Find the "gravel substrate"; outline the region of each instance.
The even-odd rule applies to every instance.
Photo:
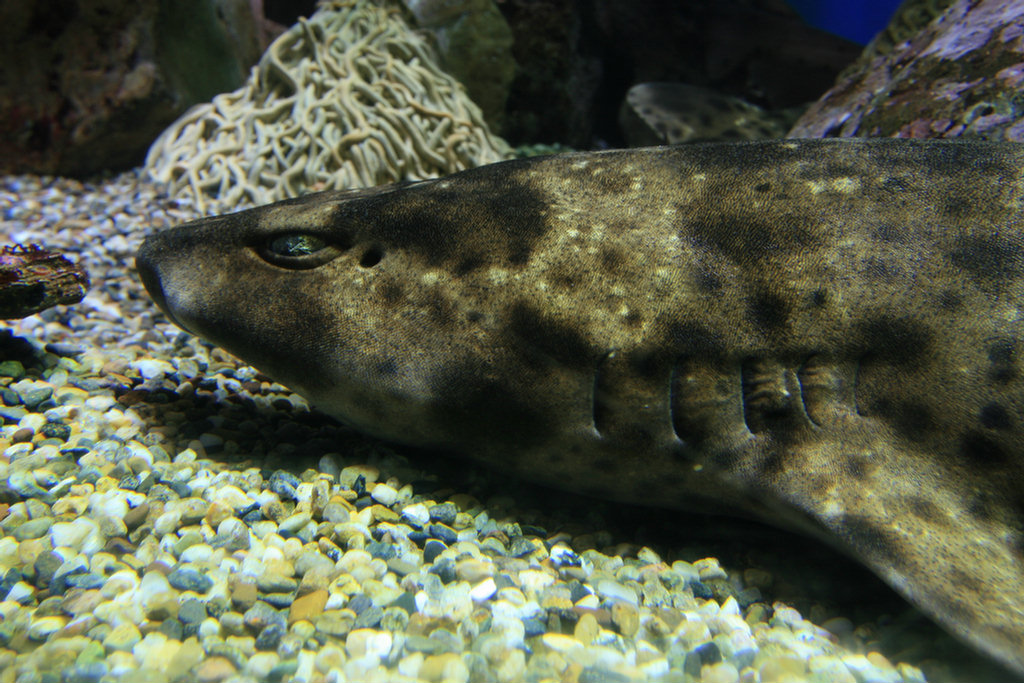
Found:
[[[925,681],[920,669],[874,653],[849,620],[831,619],[828,631],[761,592],[771,584],[753,570],[730,577],[714,558],[667,561],[647,547],[616,555],[612,544],[631,540],[600,533],[577,535],[506,516],[408,465],[406,458],[340,427],[309,408],[304,400],[243,363],[166,323],[133,274],[132,258],[144,234],[196,216],[191,207],[173,202],[131,173],[99,185],[26,177],[0,179],[3,242],[36,243],[64,251],[87,268],[94,287],[83,303],[7,324],[13,334],[0,343],[0,683],[339,681],[549,681],[591,683],[642,681],[888,683]]]

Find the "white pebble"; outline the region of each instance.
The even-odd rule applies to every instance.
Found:
[[[379,659],[385,657],[391,650],[393,638],[390,632],[371,629],[356,629],[349,633],[346,640],[346,652],[353,657],[371,656]]]
[[[373,489],[370,494],[371,498],[381,504],[387,506],[394,504],[398,496],[398,491],[392,487],[382,483],[378,483]]]
[[[141,359],[130,362],[130,367],[139,372],[140,376],[146,379],[151,379],[174,373],[175,369],[173,365],[167,361],[156,359]]]
[[[494,595],[497,589],[495,582],[493,578],[488,577],[472,588],[470,592],[471,599],[476,602],[481,602],[490,598]]]

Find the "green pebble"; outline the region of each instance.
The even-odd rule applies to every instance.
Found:
[[[14,529],[11,534],[17,541],[22,541],[41,538],[48,530],[53,522],[52,518],[37,519],[29,520]]]
[[[12,360],[8,360],[6,361],[0,362],[0,377],[10,377],[15,379],[19,379],[25,375],[25,370],[23,365],[20,361]]]
[[[92,663],[104,661],[106,656],[104,646],[95,640],[89,640],[76,658],[76,666],[85,666]]]

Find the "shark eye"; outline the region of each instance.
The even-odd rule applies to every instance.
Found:
[[[304,269],[313,268],[324,264],[340,255],[343,249],[336,246],[315,235],[295,232],[276,235],[270,238],[258,251],[263,258],[272,264],[291,269]]]
[[[309,256],[327,247],[327,242],[313,235],[297,233],[293,233],[279,236],[271,240],[268,246],[268,250],[279,255],[289,257]]]

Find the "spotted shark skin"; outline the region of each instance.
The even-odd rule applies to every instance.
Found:
[[[314,195],[173,228],[147,237],[136,259],[142,281],[161,308],[180,326],[233,352],[359,430],[390,440],[459,452],[512,473],[598,496],[758,516],[826,535],[950,631],[1018,673],[1024,675],[1024,180],[1024,147],[1001,142],[884,140],[770,141],[586,153],[500,163],[421,183]],[[309,249],[279,249],[297,239]]]

